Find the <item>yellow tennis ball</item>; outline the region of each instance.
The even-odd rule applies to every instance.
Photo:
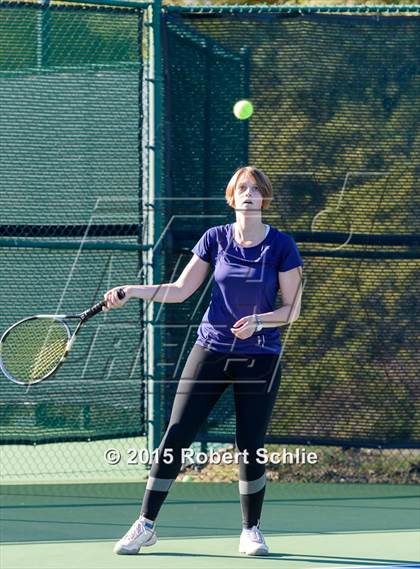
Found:
[[[191,482],[193,481],[193,477],[187,474],[185,476],[184,474],[182,481],[185,482]]]
[[[247,119],[252,116],[253,112],[253,106],[250,100],[244,99],[236,102],[233,108],[233,112],[236,118],[243,120]]]

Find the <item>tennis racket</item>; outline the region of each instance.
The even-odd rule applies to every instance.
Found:
[[[107,302],[103,300],[81,313],[75,314],[47,315],[35,315],[19,321],[6,330],[0,340],[0,369],[6,378],[18,384],[27,385],[38,383],[54,374],[62,364],[67,356],[82,325],[88,320],[102,311]],[[73,333],[70,327],[70,321],[79,320]],[[124,289],[118,289],[117,295],[122,300],[125,296]]]

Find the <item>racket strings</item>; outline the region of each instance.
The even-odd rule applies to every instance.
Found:
[[[37,318],[22,322],[12,329],[3,341],[1,348],[1,356],[3,365],[8,374],[18,381],[26,383],[31,383],[44,378],[56,368],[65,353],[68,341],[68,335],[66,327],[61,321],[50,318]]]

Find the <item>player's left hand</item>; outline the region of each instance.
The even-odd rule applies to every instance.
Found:
[[[242,318],[235,322],[234,327],[230,328],[231,332],[237,337],[241,339],[246,339],[253,335],[256,329],[257,324],[255,320],[254,315],[250,315]]]

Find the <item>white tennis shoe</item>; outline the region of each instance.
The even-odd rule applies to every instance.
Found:
[[[258,527],[254,525],[251,529],[243,529],[240,537],[239,552],[244,553],[248,555],[268,555],[269,551],[268,547],[261,532]]]
[[[155,544],[157,540],[157,536],[154,527],[147,527],[150,525],[141,517],[136,520],[128,531],[115,545],[113,549],[114,553],[124,555],[137,554],[142,546],[150,546]]]

